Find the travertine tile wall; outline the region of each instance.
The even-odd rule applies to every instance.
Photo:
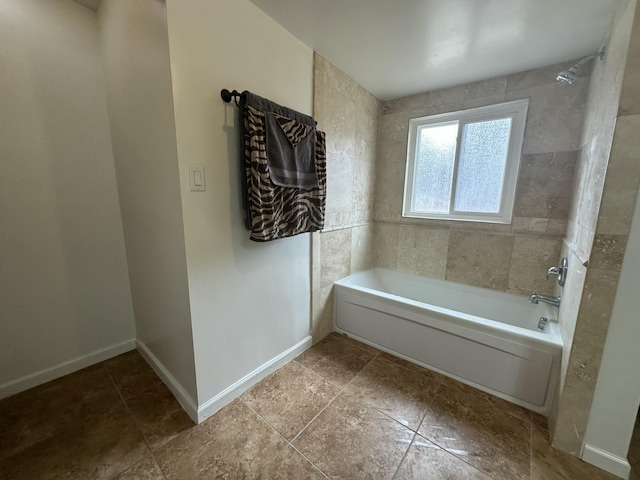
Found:
[[[316,53],[314,57],[314,116],[318,123],[318,127],[327,133],[327,196],[325,230],[312,235],[312,333],[314,341],[318,341],[332,330],[332,285],[334,281],[372,266],[371,245],[373,234],[373,204],[376,170],[377,135],[380,112],[380,102],[362,87],[336,67]]]
[[[555,80],[557,72],[570,66],[571,61],[544,68],[383,102],[379,134],[378,176],[375,189],[373,259],[378,266],[519,294],[529,294],[534,291],[548,294],[553,291],[553,282],[545,282],[546,269],[559,261],[562,242],[569,216],[576,162],[584,116],[584,107],[589,80],[587,68],[573,87],[561,84]],[[409,119],[434,114],[493,104],[524,98],[530,98],[512,225],[502,225],[401,218],[406,159],[406,151]]]
[[[640,20],[635,0],[621,2],[607,40],[607,53],[603,62],[596,62],[588,97],[585,127],[577,171],[577,183],[563,253],[569,257],[570,273],[562,295],[564,299],[560,314],[564,346],[561,387],[558,391],[558,401],[551,420],[554,427],[554,446],[579,456],[587,424],[626,245],[640,180],[640,48]]]

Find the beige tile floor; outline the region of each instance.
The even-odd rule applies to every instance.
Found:
[[[131,352],[4,400],[0,401],[0,479],[181,479],[397,479],[611,479],[615,478],[577,459],[550,448],[545,418],[339,335],[332,334],[261,382],[203,423],[195,426],[137,352]]]

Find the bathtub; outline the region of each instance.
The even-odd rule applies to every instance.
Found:
[[[546,304],[530,304],[527,297],[381,269],[374,269],[355,274],[334,283],[334,329],[358,340],[541,414],[548,414],[558,376],[561,359],[562,343],[557,323],[557,309]],[[549,320],[541,331],[539,324],[541,316]]]

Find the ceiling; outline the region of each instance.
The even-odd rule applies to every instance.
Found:
[[[599,51],[617,4],[624,0],[250,0],[304,43],[345,72],[378,98],[384,100],[518,72],[566,61],[569,67],[572,60]]]

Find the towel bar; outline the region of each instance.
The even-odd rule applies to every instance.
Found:
[[[230,91],[227,89],[222,89],[220,93],[222,100],[226,103],[230,103],[235,97],[235,102],[238,107],[239,105],[238,99],[243,97],[243,93],[241,93],[236,90]]]

